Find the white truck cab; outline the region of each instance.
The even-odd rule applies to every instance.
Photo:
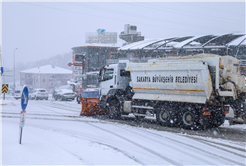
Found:
[[[110,89],[123,89],[125,90],[128,85],[129,87],[129,83],[131,79],[130,77],[130,73],[129,71],[125,71],[125,68],[129,62],[130,61],[120,61],[119,64],[114,64],[105,66],[104,68],[100,70],[99,76],[100,88],[100,95],[102,96],[106,96]]]

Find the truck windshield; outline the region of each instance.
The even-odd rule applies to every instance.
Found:
[[[114,69],[107,69],[104,71],[103,80],[104,81],[109,80],[113,78]]]

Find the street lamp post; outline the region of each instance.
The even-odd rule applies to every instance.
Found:
[[[14,53],[14,91],[15,89],[15,51],[19,48],[15,48]]]

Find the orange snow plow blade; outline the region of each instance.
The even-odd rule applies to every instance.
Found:
[[[78,92],[79,97],[80,95],[79,99],[81,103],[81,110],[80,114],[81,116],[84,115],[91,115],[100,114],[104,114],[107,112],[101,111],[100,112],[99,104],[99,100],[100,94],[99,96],[99,91],[81,91],[83,92]]]
[[[82,108],[80,114],[81,115],[87,115],[98,114],[99,112],[99,98],[83,98],[81,97],[79,98],[81,103]]]

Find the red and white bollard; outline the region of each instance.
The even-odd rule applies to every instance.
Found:
[[[20,137],[19,144],[21,144],[22,135],[22,131],[25,123],[25,115],[26,111],[24,110],[25,111],[21,111],[20,118],[20,126],[19,124],[20,132]]]

